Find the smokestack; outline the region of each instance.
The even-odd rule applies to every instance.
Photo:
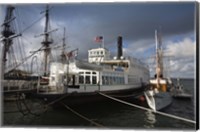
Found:
[[[122,45],[122,38],[123,37],[119,36],[117,42],[118,46],[117,59],[118,59],[122,58],[120,57],[123,56]]]

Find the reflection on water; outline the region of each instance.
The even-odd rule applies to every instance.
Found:
[[[156,123],[156,117],[154,113],[153,113],[149,110],[145,112],[144,122],[145,121],[144,127],[147,128],[154,128],[154,124]]]

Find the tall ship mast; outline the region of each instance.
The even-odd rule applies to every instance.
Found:
[[[160,78],[164,77],[163,76],[163,58],[162,60],[163,56],[162,47],[161,48],[162,43],[161,39],[161,35],[159,32],[159,35],[156,29],[155,33],[156,47],[156,72],[155,76],[157,80],[157,87],[160,88]]]
[[[52,31],[49,31],[49,5],[46,6],[45,15],[45,27],[43,35],[44,35],[44,42],[43,40],[42,44],[44,47],[44,76],[47,76],[48,74],[48,68],[50,56],[51,51],[50,44],[54,43],[52,42],[54,41],[50,40],[50,32]]]
[[[13,30],[12,28],[11,30],[11,26],[10,24],[14,18],[13,17],[13,10],[15,9],[14,7],[10,5],[10,6],[7,7],[5,19],[3,24],[3,28],[2,35],[4,37],[3,39],[3,43],[2,58],[1,63],[2,61],[1,68],[2,80],[4,79],[4,75],[7,59],[7,54],[11,45],[13,44],[13,42],[11,38],[11,35],[13,39],[13,35],[15,35],[14,31]]]
[[[15,38],[19,36],[21,36],[21,34],[17,34],[14,32],[13,25],[13,21],[15,18],[13,14],[13,12],[15,8],[11,5],[7,6],[5,19],[3,25],[2,23],[3,29],[2,34],[3,38],[2,40],[3,44],[1,60],[2,64],[1,65],[1,80],[4,80],[4,77],[6,65],[8,58],[8,56],[7,56],[10,49],[13,43],[13,38]]]
[[[62,47],[61,58],[62,63],[65,63],[66,61],[66,57],[65,53],[66,41],[65,43],[66,39],[65,37],[66,29],[64,28],[63,41]]]

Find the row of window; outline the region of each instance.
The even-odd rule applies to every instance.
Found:
[[[119,84],[124,84],[125,82],[124,81],[124,77],[108,76],[102,76],[102,84],[105,85]]]
[[[96,72],[91,72],[87,71],[85,72],[79,72],[79,75],[83,74],[82,75],[85,73],[86,74],[94,74],[95,76]]]
[[[90,51],[90,53],[89,51],[90,55],[103,55],[103,51],[92,51],[94,52]]]
[[[121,84],[122,84],[126,83],[124,81],[124,77],[120,77],[106,76],[102,76],[102,84],[105,85]],[[85,75],[87,76],[79,75],[79,84],[97,84],[97,77],[95,76],[89,76]]]
[[[89,76],[85,75],[87,76],[79,75],[79,84],[97,84],[97,77],[96,76],[92,76],[92,78],[90,79],[91,76]]]
[[[104,55],[90,55],[89,57],[91,58],[100,57],[104,57]]]

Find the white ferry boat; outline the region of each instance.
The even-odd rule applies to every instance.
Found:
[[[110,94],[114,94],[118,95],[139,93],[144,91],[144,87],[149,84],[149,79],[150,75],[148,66],[143,63],[137,59],[128,57],[126,59],[123,55],[122,50],[122,38],[120,35],[118,38],[118,52],[117,56],[110,60],[110,52],[106,48],[102,48],[90,49],[88,52],[88,63],[77,59],[71,60],[68,57],[68,63],[54,62],[50,64],[50,69],[49,82],[48,86],[40,86],[38,90],[38,94],[44,97],[60,96],[64,94],[68,96],[81,96],[83,99],[83,96],[95,95],[99,92],[102,92]]]

